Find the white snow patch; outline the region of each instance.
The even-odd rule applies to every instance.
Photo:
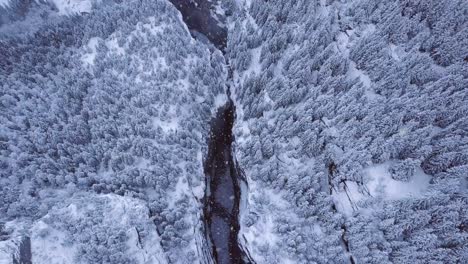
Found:
[[[407,135],[409,131],[410,130],[406,127],[401,127],[400,129],[399,127],[398,134],[398,135],[402,137]]]
[[[242,144],[246,142],[251,136],[251,132],[250,130],[248,121],[243,121],[242,119],[238,118],[236,122],[235,129],[236,134],[237,144]]]
[[[214,98],[214,104],[212,108],[211,109],[211,113],[212,117],[215,117],[219,109],[227,104],[228,100],[228,98],[226,94],[224,93],[223,93],[216,95]],[[206,99],[204,98],[200,98],[201,103]]]
[[[225,12],[221,5],[221,2],[219,1],[215,1],[213,4],[212,8],[210,10],[211,15],[216,21],[217,25],[221,27],[225,27],[226,25],[227,24],[223,21],[226,16]]]
[[[102,226],[112,226],[126,232],[128,239],[125,243],[128,246],[124,254],[129,255],[135,258],[139,264],[160,263],[166,263],[165,255],[160,245],[160,239],[155,229],[155,225],[149,217],[149,209],[143,201],[134,198],[124,197],[113,194],[99,195],[87,194],[84,196],[80,194],[67,203],[55,206],[52,210],[59,210],[51,215],[62,215],[66,218],[50,219],[52,217],[49,213],[41,219],[34,223],[31,229],[31,247],[33,262],[41,264],[49,264],[76,263],[78,242],[73,239],[73,233],[69,233],[69,230],[57,227],[48,223],[56,223],[60,225],[60,221],[82,221],[88,218],[88,211],[94,211],[99,210],[103,215],[103,221],[95,224]],[[144,232],[144,236],[139,237],[139,232]]]
[[[260,193],[266,197],[268,197],[268,200],[270,204],[275,206],[276,207],[285,209],[286,208],[291,205],[281,196],[281,192],[277,190],[267,189],[263,189]]]
[[[120,47],[116,38],[114,37],[112,37],[112,38],[106,41],[106,43],[105,43],[109,50],[119,55],[124,55],[126,53],[124,48]]]
[[[221,2],[217,2],[214,6],[214,13],[220,16],[225,16],[225,12],[223,8],[221,6]]]
[[[256,245],[254,244],[261,245],[259,244],[272,246],[280,241],[277,235],[275,235],[275,228],[276,226],[270,214],[262,215],[260,219],[252,226],[248,227],[241,225],[241,229],[239,232],[239,236],[245,238],[244,245]],[[253,256],[254,259],[259,260],[262,256],[256,256],[256,252],[250,252]]]
[[[389,45],[390,53],[391,57],[397,61],[401,61],[401,56],[400,51],[399,51],[397,46],[393,44],[391,44]]]
[[[34,263],[43,264],[53,264],[74,263],[74,257],[76,253],[76,249],[71,242],[65,233],[55,229],[42,221],[37,221],[34,225],[31,231],[32,232],[31,241],[31,250],[34,261]]]
[[[244,76],[248,76],[254,73],[255,74],[257,75],[260,74],[261,70],[260,55],[261,57],[261,46],[251,50],[251,54],[252,58],[251,63],[248,69],[245,71]]]
[[[157,24],[157,21],[155,17],[150,17],[149,19],[150,23],[144,24],[143,23],[143,27],[149,29],[150,33],[153,35],[157,35],[162,34],[164,33],[164,29],[168,27],[168,25],[164,24]]]
[[[387,200],[395,200],[407,198],[414,198],[421,197],[429,185],[431,177],[424,173],[421,168],[417,168],[415,173],[409,182],[403,182],[392,179],[389,171],[390,163],[383,163],[385,164],[375,165],[370,167],[364,170],[364,171],[368,178],[367,187],[370,193],[374,197],[380,196]]]
[[[372,82],[369,76],[363,71],[358,69],[355,62],[351,60],[349,60],[349,64],[348,73],[349,78],[353,80],[358,78],[365,87],[365,93],[366,97],[370,100],[374,100],[380,97],[379,95],[374,92],[371,86]],[[342,32],[338,34],[337,39],[337,48],[342,54],[345,58],[349,59],[349,52],[351,47],[356,40],[355,38],[356,34],[356,30],[347,30],[346,33]],[[362,33],[363,36],[368,35],[375,31],[375,25],[371,24],[364,26]],[[350,41],[351,36],[354,39],[351,43]]]
[[[155,128],[160,127],[164,133],[168,133],[175,132],[180,129],[180,123],[178,111],[177,107],[173,105],[170,105],[168,109],[164,110],[159,117],[154,117],[153,120],[153,124]]]
[[[356,203],[361,200],[368,198],[358,190],[359,188],[356,182],[346,181],[344,186],[342,190],[338,190],[334,189],[332,191],[332,197],[336,206],[338,211],[348,216],[352,215],[354,211],[358,210]]]
[[[148,168],[151,164],[151,160],[145,158],[141,158],[141,157],[137,159],[135,165],[136,168],[144,169]]]
[[[349,56],[350,43],[349,41],[350,37],[349,36],[355,32],[351,30],[349,30],[345,32],[347,33],[342,32],[338,34],[336,38],[338,50],[344,55],[344,57],[348,58]]]
[[[381,97],[380,95],[376,94],[371,86],[372,82],[370,78],[364,71],[357,69],[355,62],[354,62],[350,60],[348,73],[350,78],[353,79],[359,79],[363,85],[365,89],[365,95],[369,100],[373,100],[377,99]]]
[[[198,185],[197,186],[191,186],[192,192],[195,198],[199,200],[203,198],[205,194],[205,186],[204,181],[200,181]],[[200,169],[199,173],[200,175],[204,175],[203,169],[203,156],[202,151],[199,150],[197,153],[197,163],[200,164]],[[192,185],[193,185],[193,179],[192,181]]]
[[[332,193],[332,197],[337,208],[337,210],[347,216],[351,216],[356,211],[368,211],[368,209],[372,210],[372,208],[359,208],[359,202],[368,199],[380,198],[384,201],[389,201],[410,198],[417,198],[422,197],[429,186],[430,182],[430,176],[424,173],[421,168],[417,168],[415,173],[409,182],[405,182],[394,180],[391,176],[389,170],[391,162],[371,166],[363,170],[366,182],[363,186],[359,186],[356,182],[350,181],[346,181],[338,187],[341,189],[333,189]]]
[[[3,251],[2,247],[1,249],[0,247],[0,264],[11,264],[11,260],[12,260],[11,256],[9,252]]]
[[[155,127],[159,127],[166,133],[174,132],[178,130],[179,128],[179,126],[178,119],[174,118],[166,120],[162,120],[159,118],[154,118],[153,121],[153,123]]]
[[[250,7],[251,5],[252,0],[233,0],[235,1],[237,6],[240,7],[244,7],[246,9]]]
[[[359,78],[360,80],[366,88],[370,88],[371,86],[371,80],[367,74],[364,71],[357,69],[356,64],[352,61],[350,61],[349,68],[349,74],[352,79],[354,79]]]
[[[140,264],[155,263],[166,263],[163,251],[160,245],[160,239],[154,226],[151,222],[149,218],[145,218],[148,214],[148,209],[143,202],[131,198],[118,196],[113,194],[104,195],[111,207],[110,211],[106,213],[110,222],[119,224],[123,227],[127,228],[126,232],[129,238],[127,244],[129,247],[126,254],[137,257],[136,258]],[[145,224],[141,227],[146,229],[146,236],[140,240],[138,237],[138,230],[134,223],[138,222]]]
[[[0,264],[10,264],[12,263],[12,259],[10,253],[8,252],[2,252],[2,250],[0,247]]]
[[[200,200],[201,199],[205,196],[204,195],[205,188],[203,184],[199,184],[198,186],[193,186],[191,187],[193,195],[194,195],[194,197]]]
[[[17,256],[19,253],[19,246],[21,242],[23,236],[22,235],[25,230],[25,223],[17,221],[18,220],[15,220],[4,223],[4,230],[8,234],[4,238],[5,240],[0,241],[0,264],[12,264],[13,256]]]
[[[274,102],[269,95],[269,94],[265,89],[264,91],[264,99],[267,104],[274,105]]]
[[[57,8],[60,15],[68,15],[77,13],[90,12],[92,8],[92,0],[52,0],[53,4],[54,3]]]
[[[165,57],[158,57],[153,60],[153,65],[154,69],[163,70],[169,69],[169,67]]]
[[[373,24],[368,24],[363,26],[362,34],[363,36],[367,36],[375,32],[376,28],[377,27]]]
[[[74,204],[70,204],[68,207],[69,211],[68,211],[71,216],[76,219],[84,216],[78,211],[78,210],[77,206]]]
[[[81,59],[85,66],[90,66],[94,65],[95,58],[97,54],[97,46],[100,40],[102,40],[101,38],[97,37],[93,37],[89,39],[88,43],[85,47],[86,51],[86,53],[82,55]]]
[[[176,201],[180,199],[184,196],[190,193],[190,187],[188,186],[188,182],[185,176],[186,175],[181,175],[178,179],[177,183],[175,187],[175,191],[172,195],[172,199],[169,199],[169,207],[171,207],[175,206],[174,203]]]
[[[297,216],[291,211],[290,205],[282,196],[282,191],[278,189],[274,190],[261,186],[254,181],[248,179],[248,186],[244,184],[241,185],[242,195],[240,205],[240,230],[239,232],[240,242],[244,247],[250,248],[250,245],[256,245],[256,247],[273,249],[281,243],[281,239],[276,230],[277,226],[276,222],[278,218],[287,214],[290,220],[296,220]],[[261,263],[265,256],[264,252],[260,252],[256,250],[251,250],[250,253],[253,259]],[[258,218],[250,227],[244,224],[247,217],[252,213],[256,214]],[[287,257],[282,255],[280,263],[289,263]],[[258,207],[257,199],[265,200],[265,203]],[[247,172],[247,177],[251,174]]]
[[[127,235],[129,238],[127,243],[128,247],[127,254],[135,258],[139,264],[151,264],[149,263],[159,264],[166,263],[162,249],[159,245],[160,245],[159,237],[152,234],[148,239],[146,243],[150,248],[154,248],[153,252],[148,251],[148,249],[144,247],[140,244],[140,240],[138,232],[140,232],[136,228],[132,228],[127,231]],[[151,232],[156,232],[156,229]]]
[[[215,96],[214,101],[214,108],[215,110],[227,104],[228,99],[227,95],[223,93],[224,94],[219,94]]]
[[[9,4],[10,0],[0,0],[0,6],[7,7],[8,7],[10,3]],[[1,262],[1,258],[0,260]]]

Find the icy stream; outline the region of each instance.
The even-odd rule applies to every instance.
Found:
[[[207,190],[205,200],[204,216],[207,232],[207,237],[211,242],[213,250],[213,255],[217,263],[245,263],[245,257],[243,252],[238,243],[239,221],[239,205],[241,196],[240,187],[240,177],[238,168],[232,154],[232,144],[233,140],[232,129],[234,121],[235,108],[231,100],[228,104],[218,110],[217,116],[212,120],[211,127],[211,135],[208,156],[205,162],[205,174],[207,178]]]

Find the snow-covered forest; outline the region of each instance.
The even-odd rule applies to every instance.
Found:
[[[468,263],[468,0],[397,0],[0,0],[0,264],[125,263],[147,264],[156,263]]]

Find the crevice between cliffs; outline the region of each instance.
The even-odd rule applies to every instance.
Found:
[[[206,231],[206,236],[209,240],[212,247],[213,257],[217,263],[247,263],[251,262],[243,250],[239,245],[238,240],[238,235],[240,227],[239,222],[239,207],[241,196],[241,190],[240,185],[242,180],[242,174],[234,158],[232,145],[234,137],[232,131],[235,118],[235,106],[230,99],[227,104],[219,109],[216,116],[211,123],[211,136],[209,142],[209,149],[207,158],[205,162],[206,187],[206,192],[204,206],[204,216]]]
[[[208,141],[208,154],[204,161],[205,184],[206,188],[203,204],[203,218],[205,239],[203,249],[205,261],[221,264],[228,263],[254,263],[239,242],[238,236],[240,228],[239,217],[242,184],[246,184],[245,178],[235,159],[233,142],[234,136],[232,131],[236,117],[235,105],[230,98],[229,84],[231,80],[230,74],[226,81],[228,99],[226,104],[218,109],[216,115],[210,122],[210,137]],[[183,20],[189,29],[193,37],[219,50],[224,54],[227,41],[227,30],[224,26],[226,17],[213,17],[215,6],[221,3],[216,0],[170,0],[182,15]]]

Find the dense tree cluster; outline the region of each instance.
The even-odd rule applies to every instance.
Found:
[[[235,94],[241,120],[237,122],[238,158],[250,181],[260,187],[252,192],[261,195],[263,187],[279,192],[292,206],[285,215],[273,205],[264,206],[259,201],[251,201],[250,214],[260,211],[274,216],[275,234],[281,237],[282,243],[271,243],[267,252],[261,246],[249,245],[267,262],[281,254],[301,262],[346,262],[351,258],[359,262],[426,262],[438,263],[466,261],[467,213],[466,179],[468,158],[467,116],[468,94],[467,57],[468,51],[467,6],[465,1],[440,2],[436,1],[267,1],[254,1],[239,8],[229,33],[228,54],[235,73]],[[370,180],[364,171],[371,165],[392,163],[389,173],[395,181],[409,182],[418,169],[430,176],[430,184],[423,196],[394,200],[384,200],[370,196],[367,187]],[[349,198],[354,214],[346,217],[338,210],[335,195],[342,192],[351,195],[351,186],[356,186],[364,199]],[[248,217],[246,225],[262,227],[261,219]],[[313,225],[318,225],[322,228],[319,240]]]
[[[0,222],[16,219],[38,219],[48,213],[53,203],[46,203],[45,192],[56,193],[55,203],[64,199],[60,190],[81,190],[103,194],[111,193],[139,198],[146,202],[162,239],[161,243],[169,259],[184,257],[189,263],[197,258],[194,246],[194,232],[200,232],[198,215],[199,197],[184,190],[203,186],[204,181],[201,157],[204,152],[215,95],[224,93],[225,68],[223,55],[219,52],[211,53],[206,46],[192,39],[176,9],[166,1],[126,1],[122,3],[105,1],[94,12],[80,16],[71,16],[56,24],[45,25],[36,32],[22,36],[4,35],[0,42]],[[84,263],[117,263],[112,259],[95,261],[94,257],[106,258],[115,253],[100,251],[89,255],[87,249]],[[78,225],[72,234],[85,241],[90,233]],[[95,242],[96,249],[104,245],[105,239]],[[119,263],[130,263],[123,259]],[[124,252],[121,247],[115,251]]]
[[[465,0],[442,1],[428,0],[325,0],[275,0],[223,1],[221,5],[228,17],[228,41],[225,55],[192,38],[178,11],[167,0],[100,1],[89,14],[56,15],[51,2],[11,0],[9,7],[0,6],[0,252],[7,241],[31,239],[38,256],[48,249],[37,247],[39,241],[68,248],[75,263],[146,263],[156,255],[162,263],[197,263],[203,258],[200,202],[204,192],[203,159],[209,134],[209,122],[228,84],[237,112],[235,124],[235,154],[248,182],[242,193],[240,242],[256,263],[468,263],[468,199],[467,195],[468,151],[468,6]]]

